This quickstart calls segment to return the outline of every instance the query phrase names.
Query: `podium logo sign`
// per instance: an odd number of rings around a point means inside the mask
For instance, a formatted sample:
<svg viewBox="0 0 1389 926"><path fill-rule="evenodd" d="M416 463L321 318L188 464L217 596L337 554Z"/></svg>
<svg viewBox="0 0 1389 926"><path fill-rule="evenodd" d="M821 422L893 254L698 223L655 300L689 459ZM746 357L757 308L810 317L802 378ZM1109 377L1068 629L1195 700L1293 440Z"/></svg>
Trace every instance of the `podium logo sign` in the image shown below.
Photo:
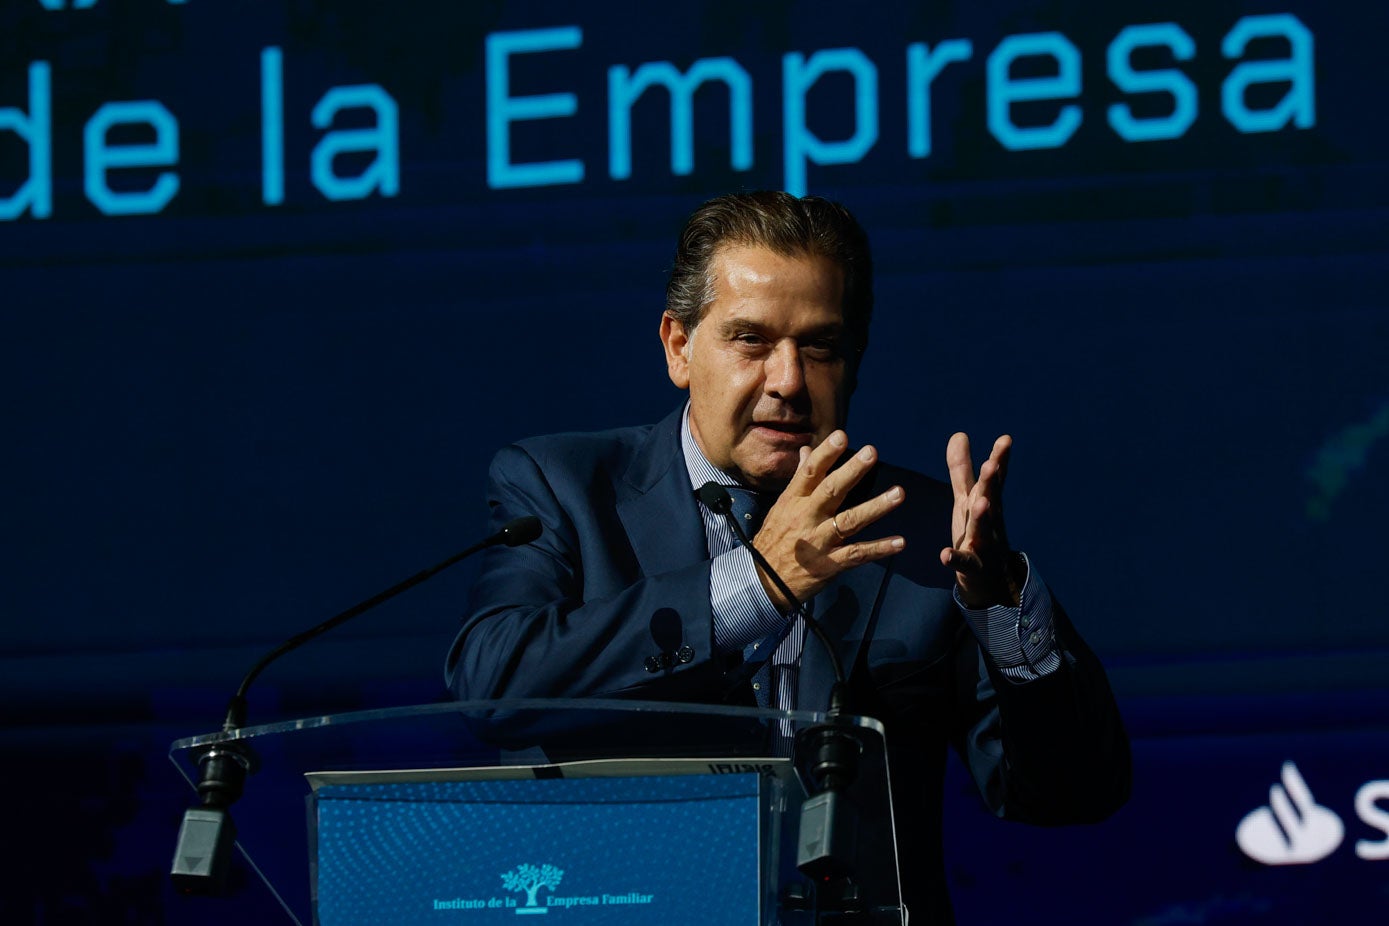
<svg viewBox="0 0 1389 926"><path fill-rule="evenodd" d="M555 909L564 910L586 907L640 906L653 904L657 894L638 891L616 894L602 892L595 894L558 895L554 893L563 881L565 871L552 864L540 864L523 863L500 875L502 886L507 890L525 895L523 904L518 897L506 896L442 899L432 900L432 909L436 911L457 910L501 911L509 910L522 915L544 915ZM542 898L541 890L549 891Z"/></svg>
<svg viewBox="0 0 1389 926"><path fill-rule="evenodd" d="M1250 858L1270 866L1312 864L1327 858L1339 848L1345 836L1345 826L1337 813L1317 802L1294 762L1288 761L1282 767L1281 782L1271 786L1268 805L1257 808L1243 817L1236 830L1236 840L1241 850ZM1368 861L1389 860L1389 813L1379 803L1389 800L1389 781L1370 781L1356 793L1355 808L1360 821L1383 834L1380 840L1360 839L1354 844L1357 857Z"/></svg>
<svg viewBox="0 0 1389 926"><path fill-rule="evenodd" d="M503 886L509 891L524 892L527 896L526 905L516 908L516 914L544 914L548 912L548 907L537 905L537 893L542 888L547 888L552 892L558 887L564 874L563 870L549 864L538 866L530 864L520 864L513 871L504 872L501 876Z"/></svg>

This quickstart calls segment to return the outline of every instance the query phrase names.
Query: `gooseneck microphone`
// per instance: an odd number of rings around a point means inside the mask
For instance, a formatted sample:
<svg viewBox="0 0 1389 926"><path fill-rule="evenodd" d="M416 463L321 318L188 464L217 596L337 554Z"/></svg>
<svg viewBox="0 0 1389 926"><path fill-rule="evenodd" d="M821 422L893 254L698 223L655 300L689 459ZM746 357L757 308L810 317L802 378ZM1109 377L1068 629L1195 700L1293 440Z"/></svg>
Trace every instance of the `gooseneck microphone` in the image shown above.
<svg viewBox="0 0 1389 926"><path fill-rule="evenodd" d="M839 715L844 709L846 682L838 655L819 622L805 612L801 602L751 542L732 511L732 499L726 488L711 480L699 488L697 494L700 501L717 514L724 516L738 539L774 584L801 615L807 627L819 642L830 660L835 680L830 693L829 704L826 712L833 716Z"/></svg>
<svg viewBox="0 0 1389 926"><path fill-rule="evenodd" d="M373 608L432 577L439 572L486 548L499 545L518 546L530 543L540 536L542 529L539 519L529 515L516 518L506 523L493 535L437 564L421 571L384 591L289 639L263 657L247 673L229 704L223 728L227 732L245 726L246 696L250 686L260 673L274 661L312 639Z"/></svg>
<svg viewBox="0 0 1389 926"><path fill-rule="evenodd" d="M184 893L219 893L223 888L236 831L228 808L241 796L246 776L256 770L258 759L245 740L229 739L202 749L197 756L200 777L196 788L201 806L186 810L178 837L171 874L175 886ZM228 705L222 732L230 734L246 725L247 691L260 673L274 661L307 642L381 604L481 550L498 545L521 546L538 538L543 530L539 518L527 515L511 520L486 539L410 577L282 643L259 660L244 677Z"/></svg>
<svg viewBox="0 0 1389 926"><path fill-rule="evenodd" d="M817 923L823 910L862 915L866 908L859 888L853 880L859 819L847 792L856 775L863 747L850 723L841 719L845 709L846 685L841 662L822 626L805 612L800 601L750 541L732 511L732 500L726 488L711 480L697 490L698 499L717 514L724 515L738 539L798 612L829 657L835 675L826 712L830 720L796 732L793 761L815 787L806 789L813 792L801 805L797 845L797 868L810 879L811 907ZM790 908L803 908L804 899L791 894L782 900Z"/></svg>

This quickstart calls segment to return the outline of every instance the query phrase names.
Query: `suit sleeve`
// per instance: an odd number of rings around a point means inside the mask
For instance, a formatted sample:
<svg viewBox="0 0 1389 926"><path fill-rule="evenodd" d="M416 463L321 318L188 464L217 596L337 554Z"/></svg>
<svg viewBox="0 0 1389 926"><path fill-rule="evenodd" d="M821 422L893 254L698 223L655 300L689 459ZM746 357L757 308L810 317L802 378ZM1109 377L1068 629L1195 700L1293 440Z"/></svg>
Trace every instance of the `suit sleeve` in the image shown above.
<svg viewBox="0 0 1389 926"><path fill-rule="evenodd" d="M514 517L532 513L542 521L543 533L535 543L516 548L494 547L485 552L463 624L450 652L445 673L452 693L460 699L614 696L672 700L718 700L725 667L714 657L709 598L709 563L706 558L659 575L642 575L616 516L594 500L603 489L590 483L567 491L571 505L557 492L533 457L523 448L514 445L497 454L489 474L490 519L494 529Z"/></svg>
<svg viewBox="0 0 1389 926"><path fill-rule="evenodd" d="M961 700L971 705L967 721L956 744L989 808L998 816L1043 825L1096 822L1110 815L1128 800L1131 777L1131 757L1127 736L1103 667L1072 626L1058 602L1053 602L1053 619L1060 666L1053 674L1023 682L1010 678L976 646L962 647L958 675L962 685Z"/></svg>

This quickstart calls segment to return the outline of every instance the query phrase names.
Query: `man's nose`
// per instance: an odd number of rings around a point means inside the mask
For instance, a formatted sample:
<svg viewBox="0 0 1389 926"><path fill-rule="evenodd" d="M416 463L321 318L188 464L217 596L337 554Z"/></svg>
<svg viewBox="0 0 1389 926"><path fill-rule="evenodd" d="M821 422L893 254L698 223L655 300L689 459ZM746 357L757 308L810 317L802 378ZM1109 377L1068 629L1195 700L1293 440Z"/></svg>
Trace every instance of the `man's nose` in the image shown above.
<svg viewBox="0 0 1389 926"><path fill-rule="evenodd" d="M785 339L776 344L764 362L764 392L785 399L801 393L805 386L803 363L799 347L793 340Z"/></svg>

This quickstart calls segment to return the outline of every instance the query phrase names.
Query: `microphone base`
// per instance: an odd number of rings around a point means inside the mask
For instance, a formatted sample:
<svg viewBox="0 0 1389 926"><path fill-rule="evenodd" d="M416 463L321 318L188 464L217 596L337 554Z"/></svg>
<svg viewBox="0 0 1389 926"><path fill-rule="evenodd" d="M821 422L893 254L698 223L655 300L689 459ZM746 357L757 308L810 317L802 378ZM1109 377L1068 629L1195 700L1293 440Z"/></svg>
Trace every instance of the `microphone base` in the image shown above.
<svg viewBox="0 0 1389 926"><path fill-rule="evenodd" d="M176 845L170 877L179 893L219 895L225 891L228 868L236 836L235 826L227 809L216 807L189 808L185 812Z"/></svg>
<svg viewBox="0 0 1389 926"><path fill-rule="evenodd" d="M243 740L213 744L198 756L199 780L196 788L202 804L185 812L178 836L170 877L177 890L186 894L220 894L225 892L236 832L229 808L242 794L246 776L257 769L259 759Z"/></svg>
<svg viewBox="0 0 1389 926"><path fill-rule="evenodd" d="M837 790L829 790L807 799L801 807L797 845L797 869L817 882L848 878L852 875L856 850L858 826L858 814L852 803Z"/></svg>

